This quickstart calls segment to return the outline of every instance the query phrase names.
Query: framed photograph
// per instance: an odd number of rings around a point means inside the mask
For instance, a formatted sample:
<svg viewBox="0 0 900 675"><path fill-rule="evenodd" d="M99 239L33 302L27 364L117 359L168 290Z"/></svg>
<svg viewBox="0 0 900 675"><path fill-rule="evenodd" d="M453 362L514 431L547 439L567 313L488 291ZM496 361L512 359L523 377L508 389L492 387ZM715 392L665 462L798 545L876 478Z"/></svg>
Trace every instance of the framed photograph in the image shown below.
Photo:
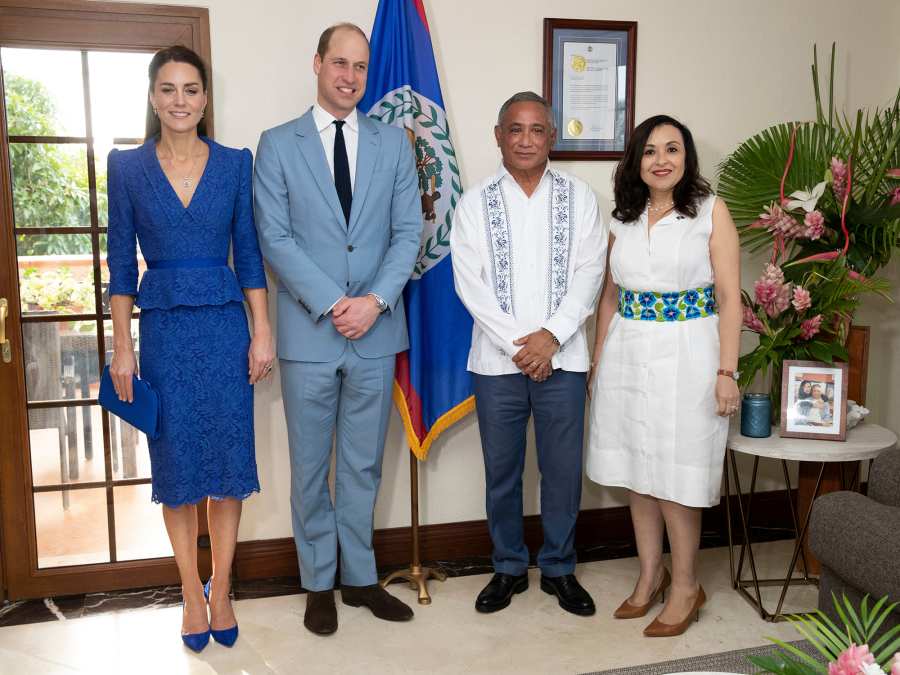
<svg viewBox="0 0 900 675"><path fill-rule="evenodd" d="M846 440L846 421L848 374L848 367L846 363L829 364L813 361L785 360L783 363L780 436L841 441Z"/></svg>
<svg viewBox="0 0 900 675"><path fill-rule="evenodd" d="M609 21L544 18L544 54L543 95L552 104L557 130L557 141L550 153L550 159L575 160L616 160L621 158L629 136L634 126L634 104L637 21Z"/></svg>

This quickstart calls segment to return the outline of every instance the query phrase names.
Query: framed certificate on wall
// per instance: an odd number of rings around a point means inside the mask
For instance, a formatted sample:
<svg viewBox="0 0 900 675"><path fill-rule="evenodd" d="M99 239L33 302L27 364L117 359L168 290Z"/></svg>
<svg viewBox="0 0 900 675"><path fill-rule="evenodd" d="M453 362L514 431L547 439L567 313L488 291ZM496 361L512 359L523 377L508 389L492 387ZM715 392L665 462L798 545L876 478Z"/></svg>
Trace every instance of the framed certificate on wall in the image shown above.
<svg viewBox="0 0 900 675"><path fill-rule="evenodd" d="M634 101L637 21L609 21L544 18L544 52L543 95L552 105L557 131L557 140L550 153L550 159L577 160L616 160L622 157L626 143L634 125Z"/></svg>

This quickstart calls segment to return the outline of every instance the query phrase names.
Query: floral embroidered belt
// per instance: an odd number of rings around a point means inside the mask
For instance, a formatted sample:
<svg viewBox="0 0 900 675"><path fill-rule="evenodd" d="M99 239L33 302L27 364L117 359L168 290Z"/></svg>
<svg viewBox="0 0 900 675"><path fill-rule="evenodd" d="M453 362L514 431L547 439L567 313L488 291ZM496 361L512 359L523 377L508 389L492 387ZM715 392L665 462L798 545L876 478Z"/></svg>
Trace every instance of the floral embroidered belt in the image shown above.
<svg viewBox="0 0 900 675"><path fill-rule="evenodd" d="M659 292L619 289L618 312L625 319L663 322L668 321L682 321L712 316L718 313L714 293L714 285L703 288L691 289L678 292Z"/></svg>

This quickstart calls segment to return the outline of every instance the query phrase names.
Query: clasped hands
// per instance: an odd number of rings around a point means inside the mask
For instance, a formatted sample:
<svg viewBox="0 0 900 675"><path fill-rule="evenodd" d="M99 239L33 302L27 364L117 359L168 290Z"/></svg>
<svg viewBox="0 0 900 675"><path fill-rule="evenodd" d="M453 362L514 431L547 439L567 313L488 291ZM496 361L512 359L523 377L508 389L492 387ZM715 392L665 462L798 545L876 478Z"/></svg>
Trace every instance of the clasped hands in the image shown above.
<svg viewBox="0 0 900 675"><path fill-rule="evenodd" d="M343 297L333 306L331 314L332 322L338 332L347 339L355 340L364 336L375 322L380 313L376 299L371 294L359 297Z"/></svg>
<svg viewBox="0 0 900 675"><path fill-rule="evenodd" d="M542 328L516 340L512 344L523 347L511 358L516 366L527 376L536 382L542 382L549 378L552 373L552 358L560 348L556 342L552 333L544 328Z"/></svg>

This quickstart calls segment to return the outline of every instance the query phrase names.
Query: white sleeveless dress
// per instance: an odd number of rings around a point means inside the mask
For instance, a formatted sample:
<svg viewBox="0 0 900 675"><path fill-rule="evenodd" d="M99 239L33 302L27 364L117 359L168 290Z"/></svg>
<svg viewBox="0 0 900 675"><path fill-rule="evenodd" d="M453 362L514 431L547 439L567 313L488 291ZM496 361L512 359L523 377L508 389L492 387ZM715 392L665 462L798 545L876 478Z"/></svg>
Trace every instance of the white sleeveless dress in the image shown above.
<svg viewBox="0 0 900 675"><path fill-rule="evenodd" d="M704 507L719 503L728 418L716 415L715 387L719 365L718 315L671 321L626 319L616 311L611 321L593 382L587 455L587 475L601 485L626 487L634 491L689 506ZM613 219L610 228L616 239L610 252L611 280L621 289L667 293L707 287L714 283L709 247L715 195L708 196L699 204L695 219L673 212L658 221L648 233L646 210L637 222L625 224Z"/></svg>

